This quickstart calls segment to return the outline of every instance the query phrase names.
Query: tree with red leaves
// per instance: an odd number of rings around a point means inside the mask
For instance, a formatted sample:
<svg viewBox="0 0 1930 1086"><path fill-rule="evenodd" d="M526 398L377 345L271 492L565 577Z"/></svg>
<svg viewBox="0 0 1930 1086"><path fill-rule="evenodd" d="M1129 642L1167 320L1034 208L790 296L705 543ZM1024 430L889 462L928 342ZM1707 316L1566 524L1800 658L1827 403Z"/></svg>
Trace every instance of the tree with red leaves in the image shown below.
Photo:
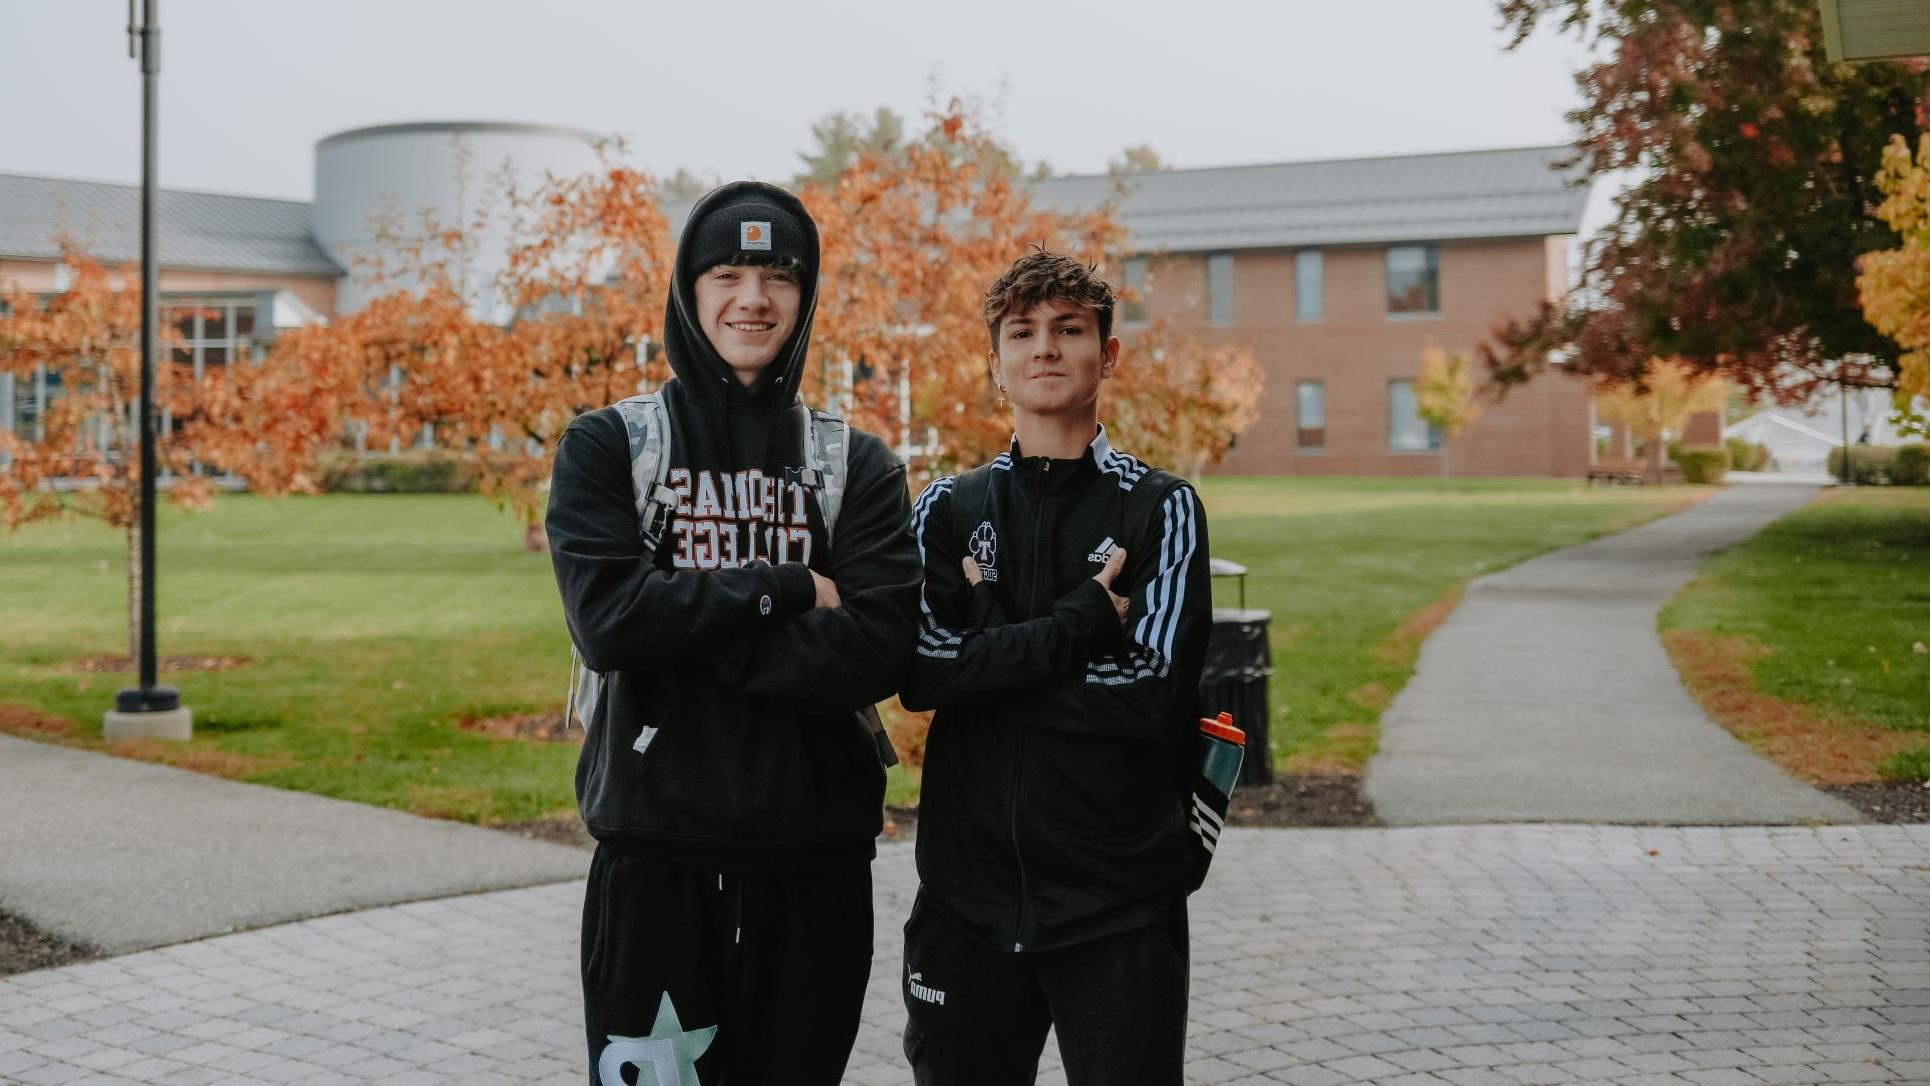
<svg viewBox="0 0 1930 1086"><path fill-rule="evenodd" d="M1858 256L1891 243L1871 211L1882 198L1874 180L1891 134L1916 130L1927 81L1923 62L1832 64L1827 59L1815 0L1500 0L1499 11L1516 47L1546 21L1590 39L1600 59L1575 75L1585 103L1571 114L1579 159L1593 176L1630 169L1638 178L1617 200L1617 217L1586 251L1579 289L1527 319L1503 322L1481 353L1502 387L1530 379L1556 355L1571 372L1641 383L1658 357L1696 374L1722 374L1751 395L1788 402L1804 399L1826 380L1889 387L1896 382L1898 348L1862 319L1856 284Z"/></svg>

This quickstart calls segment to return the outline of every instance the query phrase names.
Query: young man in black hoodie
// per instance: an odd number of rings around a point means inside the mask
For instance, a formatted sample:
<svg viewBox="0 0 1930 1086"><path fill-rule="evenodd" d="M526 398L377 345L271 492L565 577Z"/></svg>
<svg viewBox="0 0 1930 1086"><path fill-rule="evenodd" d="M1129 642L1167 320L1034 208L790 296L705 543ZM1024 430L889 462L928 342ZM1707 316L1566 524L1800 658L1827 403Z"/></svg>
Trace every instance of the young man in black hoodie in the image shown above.
<svg viewBox="0 0 1930 1086"><path fill-rule="evenodd" d="M1199 868L1186 814L1197 765L1198 682L1210 620L1206 523L1193 487L1112 447L1097 419L1098 390L1119 363L1111 289L1077 261L1040 250L1018 260L985 297L992 374L1011 404L1016 434L1010 451L974 471L932 483L915 503L914 524L924 562L922 626L905 704L937 710L926 748L917 851L922 886L905 931L906 1052L920 1086L1000 1086L1033 1082L1048 1027L1056 1026L1068 1081L1075 1086L1177 1086L1182 1080L1189 961L1185 897Z"/></svg>
<svg viewBox="0 0 1930 1086"><path fill-rule="evenodd" d="M679 500L652 562L644 563L625 420L610 406L573 420L559 440L546 525L569 632L587 667L605 677L575 778L581 814L598 843L588 881L581 946L591 1084L838 1083L854 1040L873 947L870 863L880 826L884 767L859 711L896 692L916 623L919 564L902 466L877 437L851 430L842 508L830 533L804 451L806 424L798 399L817 290L817 228L799 200L776 186L742 181L717 188L693 207L679 243L663 343L674 376L660 392L670 421L667 482Z"/></svg>

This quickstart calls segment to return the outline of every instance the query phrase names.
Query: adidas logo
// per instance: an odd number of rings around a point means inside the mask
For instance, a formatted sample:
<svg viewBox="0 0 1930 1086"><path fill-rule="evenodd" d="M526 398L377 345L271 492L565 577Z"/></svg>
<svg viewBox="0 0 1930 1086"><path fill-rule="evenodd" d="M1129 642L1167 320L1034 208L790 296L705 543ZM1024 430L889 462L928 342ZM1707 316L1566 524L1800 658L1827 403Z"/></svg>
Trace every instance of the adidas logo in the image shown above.
<svg viewBox="0 0 1930 1086"><path fill-rule="evenodd" d="M909 988L913 997L925 1002L944 1006L946 995L944 991L931 988L921 983L922 973L912 973L909 977Z"/></svg>
<svg viewBox="0 0 1930 1086"><path fill-rule="evenodd" d="M1188 824L1199 836L1209 855L1214 853L1223 828L1223 819L1206 802L1202 797L1196 794L1193 798L1193 811Z"/></svg>
<svg viewBox="0 0 1930 1086"><path fill-rule="evenodd" d="M1106 562L1116 546L1112 537L1108 536L1087 556L1087 561L1102 564Z"/></svg>

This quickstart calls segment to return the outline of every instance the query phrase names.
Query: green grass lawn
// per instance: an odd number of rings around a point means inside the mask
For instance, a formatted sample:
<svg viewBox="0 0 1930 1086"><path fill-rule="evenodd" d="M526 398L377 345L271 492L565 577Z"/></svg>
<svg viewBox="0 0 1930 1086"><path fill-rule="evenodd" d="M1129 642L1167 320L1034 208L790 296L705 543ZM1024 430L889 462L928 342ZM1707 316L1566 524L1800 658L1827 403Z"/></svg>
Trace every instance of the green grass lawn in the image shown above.
<svg viewBox="0 0 1930 1086"><path fill-rule="evenodd" d="M1745 648L1748 681L1756 692L1806 708L1821 726L1814 731L1820 743L1864 728L1899 734L1870 748L1902 747L1881 755L1874 769L1884 776L1930 778L1930 655L1919 649L1930 641L1930 491L1922 488L1861 488L1826 492L1818 501L1781 519L1744 544L1712 558L1693 582L1662 612L1663 629L1713 635L1718 643Z"/></svg>
<svg viewBox="0 0 1930 1086"><path fill-rule="evenodd" d="M332 495L271 501L245 496L223 497L209 515L186 515L164 507L159 528L158 648L162 654L239 655L255 662L227 672L162 672L194 712L199 760L250 781L458 818L496 821L538 817L570 806L572 745L494 740L459 728L456 719L559 707L567 684L568 644L547 556L524 552L516 523L474 495ZM79 737L99 737L100 715L130 675L64 673L61 666L87 654L126 653L125 554L121 538L95 523L69 520L0 536L0 669L0 702L30 706L73 721Z"/></svg>
<svg viewBox="0 0 1930 1086"><path fill-rule="evenodd" d="M183 749L151 744L125 750L252 781L455 818L496 823L569 811L574 745L487 737L458 727L457 720L560 709L569 651L547 556L524 552L517 524L474 495L339 495L271 500L225 496L208 515L160 514L159 649L164 655L241 656L251 662L231 670L163 672L195 713L196 738ZM1378 711L1411 673L1413 638L1396 635L1403 622L1445 599L1471 576L1677 508L1701 492L1691 488L1586 489L1563 481L1276 479L1210 479L1205 487L1215 553L1249 565L1248 604L1274 611L1274 754L1323 769L1357 765L1372 752ZM127 651L124 539L91 521L42 523L0 537L0 728L58 741L98 746L101 714L130 675L73 671L79 658ZM908 801L916 786L894 774L893 801Z"/></svg>

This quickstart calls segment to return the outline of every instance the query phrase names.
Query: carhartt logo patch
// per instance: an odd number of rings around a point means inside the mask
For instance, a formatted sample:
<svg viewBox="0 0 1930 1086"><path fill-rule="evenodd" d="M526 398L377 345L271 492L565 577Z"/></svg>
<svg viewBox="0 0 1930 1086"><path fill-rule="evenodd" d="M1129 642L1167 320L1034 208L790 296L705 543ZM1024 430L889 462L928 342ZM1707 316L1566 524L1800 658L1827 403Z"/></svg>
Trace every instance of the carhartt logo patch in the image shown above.
<svg viewBox="0 0 1930 1086"><path fill-rule="evenodd" d="M768 251L772 249L771 226L770 222L742 221L740 225L740 249L747 251L761 250Z"/></svg>

